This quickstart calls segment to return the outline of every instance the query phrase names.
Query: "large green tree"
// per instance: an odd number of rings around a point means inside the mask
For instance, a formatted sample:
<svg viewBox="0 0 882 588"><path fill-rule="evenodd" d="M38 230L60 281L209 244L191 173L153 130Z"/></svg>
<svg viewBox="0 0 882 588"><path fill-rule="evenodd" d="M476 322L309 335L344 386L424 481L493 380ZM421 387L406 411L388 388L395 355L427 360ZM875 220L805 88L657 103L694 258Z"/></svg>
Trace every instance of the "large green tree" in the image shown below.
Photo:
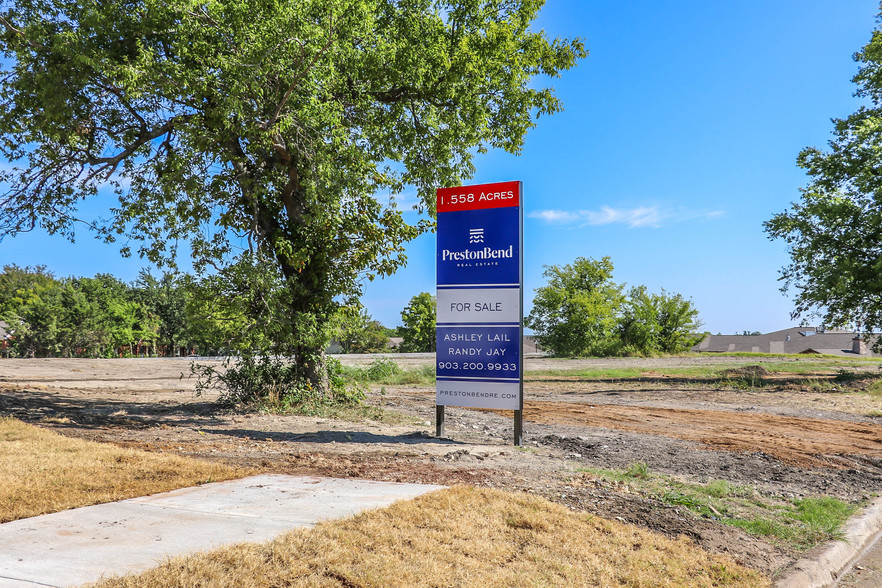
<svg viewBox="0 0 882 588"><path fill-rule="evenodd" d="M683 352L701 341L705 335L697 332L701 325L697 310L691 300L663 289L657 294L650 293L645 286L634 286L625 295L623 286L613 281L613 264L608 256L598 260L579 257L572 264L547 266L544 274L548 281L547 285L537 289L532 308L524 324L533 330L536 338L542 348L556 355L582 356L645 355Z"/></svg>
<svg viewBox="0 0 882 588"><path fill-rule="evenodd" d="M379 321L372 318L364 308L342 308L333 319L334 326L333 337L344 353L376 353L388 350L389 342L387 331Z"/></svg>
<svg viewBox="0 0 882 588"><path fill-rule="evenodd" d="M303 379L322 386L321 353L328 336L327 321L342 299L358 296L364 278L390 274L405 261L403 243L431 227L430 221L407 224L390 196L412 189L419 195L419 208L433 212L435 188L456 184L473 174L473 154L494 147L517 153L538 116L560 110L558 98L536 78L555 77L585 55L581 40L551 39L531 26L544 0L20 0L0 10L0 45L10 67L0 86L0 152L19 166L1 178L10 187L0 199L0 224L5 235L38 227L72 237L79 203L112 188L119 200L108 222L91 224L109 241L125 235L123 252L135 250L155 262L172 259L179 243L189 242L197 269L235 266L273 275L285 290L273 300L285 310L260 316L284 316L284 324L256 321L274 330L266 352L291 355Z"/></svg>
<svg viewBox="0 0 882 588"><path fill-rule="evenodd" d="M630 289L623 305L619 323L619 332L624 353L634 353L644 355L650 355L658 353L679 353L687 350L701 341L707 334L699 332L701 325L698 310L691 301L680 294L669 293L662 289L660 293L650 293L645 286L640 285Z"/></svg>
<svg viewBox="0 0 882 588"><path fill-rule="evenodd" d="M864 99L866 103L845 119L834 119L833 135L826 149L808 147L798 155L798 163L812 179L801 191L801 199L788 210L776 215L763 225L771 239L781 239L787 243L791 260L782 270L783 289L795 292L793 319L801 315L820 315L828 325L854 325L869 331L882 328L882 31L875 30L869 43L854 57L861 66L853 81L857 86L856 95Z"/></svg>
<svg viewBox="0 0 882 588"><path fill-rule="evenodd" d="M154 338L158 351L166 355L176 355L181 345L185 344L187 329L187 319L186 315L187 295L184 276L174 272L164 272L160 278L156 278L149 271L141 270L133 288L136 297L146 309L146 316L152 317L152 323L156 326Z"/></svg>
<svg viewBox="0 0 882 588"><path fill-rule="evenodd" d="M437 306L435 297L427 292L421 292L420 294L413 296L406 307L401 311L402 325L398 330L403 340L399 348L401 352L409 353L416 352L434 352L436 348L436 318Z"/></svg>
<svg viewBox="0 0 882 588"><path fill-rule="evenodd" d="M533 330L539 345L557 355L611 355L619 350L619 340L617 332L618 316L624 300L621 287L612 281L613 264L608 256L598 260L579 257L571 264L546 266L544 275L548 280L547 285L536 289L532 309L525 321L525 325Z"/></svg>

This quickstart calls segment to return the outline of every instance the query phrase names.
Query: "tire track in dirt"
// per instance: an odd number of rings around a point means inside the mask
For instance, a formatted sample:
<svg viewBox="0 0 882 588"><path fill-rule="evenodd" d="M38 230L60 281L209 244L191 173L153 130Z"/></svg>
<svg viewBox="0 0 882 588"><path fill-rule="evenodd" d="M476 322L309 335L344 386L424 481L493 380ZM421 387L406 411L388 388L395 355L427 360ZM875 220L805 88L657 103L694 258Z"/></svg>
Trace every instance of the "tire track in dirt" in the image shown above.
<svg viewBox="0 0 882 588"><path fill-rule="evenodd" d="M835 420L780 416L754 412L688 409L679 409L539 401L525 402L524 418L535 423L596 427L663 436L701 443L711 448L735 452L763 452L787 463L800 466L837 468L854 467L854 463L841 457L856 455L882 458L882 426Z"/></svg>

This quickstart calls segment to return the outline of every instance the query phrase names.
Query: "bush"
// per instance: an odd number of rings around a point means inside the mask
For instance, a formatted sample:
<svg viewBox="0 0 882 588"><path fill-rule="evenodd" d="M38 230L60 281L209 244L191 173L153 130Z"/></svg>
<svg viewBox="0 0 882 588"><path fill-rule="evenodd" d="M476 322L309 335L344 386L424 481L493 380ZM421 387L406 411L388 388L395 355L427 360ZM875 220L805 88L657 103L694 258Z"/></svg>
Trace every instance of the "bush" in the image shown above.
<svg viewBox="0 0 882 588"><path fill-rule="evenodd" d="M302 377L302 369L289 359L264 355L245 355L238 358L227 358L220 369L213 366L191 364L191 373L198 376L197 395L208 389L219 389L221 402L229 404L241 404L274 408L296 408L311 404L359 404L364 398L364 389L348 383L344 377L341 363L333 358L325 358L325 373L327 382L323 393Z"/></svg>

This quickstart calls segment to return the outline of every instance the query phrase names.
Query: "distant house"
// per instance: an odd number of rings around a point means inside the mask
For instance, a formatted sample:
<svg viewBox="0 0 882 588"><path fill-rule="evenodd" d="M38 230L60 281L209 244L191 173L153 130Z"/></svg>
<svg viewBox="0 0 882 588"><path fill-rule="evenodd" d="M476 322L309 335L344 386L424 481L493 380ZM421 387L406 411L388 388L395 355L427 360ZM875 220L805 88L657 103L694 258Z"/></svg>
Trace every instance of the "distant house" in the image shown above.
<svg viewBox="0 0 882 588"><path fill-rule="evenodd" d="M726 352L749 352L779 354L824 354L846 356L874 356L871 347L877 336L873 334L862 336L852 331L825 329L818 327L795 327L766 334L752 335L710 335L691 349L697 352L719 353Z"/></svg>
<svg viewBox="0 0 882 588"><path fill-rule="evenodd" d="M530 336L524 336L523 341L523 350L525 355L530 354L542 354L543 350L539 346L537 342L534 337Z"/></svg>

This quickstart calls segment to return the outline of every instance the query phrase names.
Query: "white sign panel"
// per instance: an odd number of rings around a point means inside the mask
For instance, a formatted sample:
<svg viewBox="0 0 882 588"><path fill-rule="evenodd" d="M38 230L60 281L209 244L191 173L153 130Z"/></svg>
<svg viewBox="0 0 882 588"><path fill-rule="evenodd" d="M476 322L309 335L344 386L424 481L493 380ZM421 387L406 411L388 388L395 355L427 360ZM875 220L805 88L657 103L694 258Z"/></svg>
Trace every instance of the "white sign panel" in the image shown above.
<svg viewBox="0 0 882 588"><path fill-rule="evenodd" d="M438 325L472 323L478 324L503 323L518 324L521 318L520 299L520 290L515 288L479 288L475 289L437 289L437 321Z"/></svg>

